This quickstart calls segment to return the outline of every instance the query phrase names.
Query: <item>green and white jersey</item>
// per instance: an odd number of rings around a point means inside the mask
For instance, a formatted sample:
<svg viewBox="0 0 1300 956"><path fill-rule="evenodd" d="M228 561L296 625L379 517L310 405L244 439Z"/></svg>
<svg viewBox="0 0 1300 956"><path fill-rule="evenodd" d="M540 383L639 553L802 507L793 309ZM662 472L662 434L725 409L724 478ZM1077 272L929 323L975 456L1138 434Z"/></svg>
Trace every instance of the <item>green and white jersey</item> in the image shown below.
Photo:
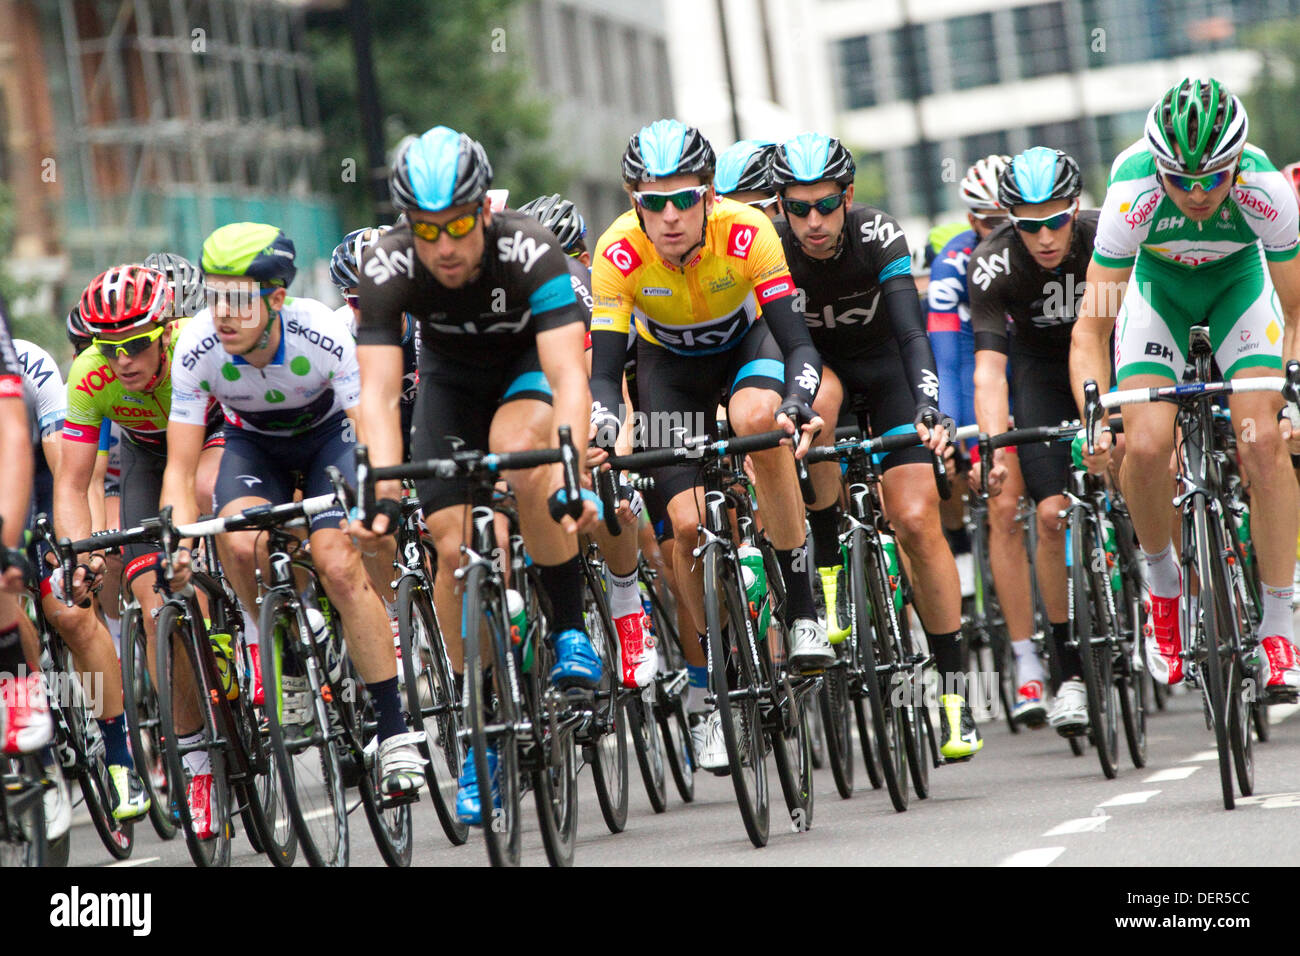
<svg viewBox="0 0 1300 956"><path fill-rule="evenodd" d="M310 298L286 299L280 313L280 342L272 362L260 369L226 352L216 334L210 311L205 308L186 325L177 344L172 369L172 397L170 421L201 424L209 395L221 403L228 424L262 434L283 436L302 434L360 404L360 376L354 339L348 327L327 306Z"/></svg>
<svg viewBox="0 0 1300 956"><path fill-rule="evenodd" d="M1257 257L1260 244L1269 261L1287 261L1300 251L1300 218L1295 191L1262 151L1248 143L1243 153L1237 178L1224 202L1206 222L1196 223L1184 216L1165 192L1145 141L1136 142L1114 160L1096 236L1093 259L1102 265L1119 268L1133 265L1139 253L1190 268L1213 264L1238 254Z"/></svg>

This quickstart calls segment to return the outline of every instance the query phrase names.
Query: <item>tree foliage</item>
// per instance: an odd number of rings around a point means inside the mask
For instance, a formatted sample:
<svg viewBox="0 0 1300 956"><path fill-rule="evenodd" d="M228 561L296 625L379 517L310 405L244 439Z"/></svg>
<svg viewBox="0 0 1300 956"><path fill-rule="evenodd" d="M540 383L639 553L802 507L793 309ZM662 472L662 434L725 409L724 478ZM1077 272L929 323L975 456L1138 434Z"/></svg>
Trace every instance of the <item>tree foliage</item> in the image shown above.
<svg viewBox="0 0 1300 956"><path fill-rule="evenodd" d="M553 183L557 170L546 149L550 113L546 102L528 92L523 56L526 40L510 15L519 0L369 0L374 60L387 147L390 151L403 136L443 124L467 133L482 142L494 166L494 183L523 195L534 195ZM307 27L326 142L327 159L334 173L331 187L340 202L346 222L360 224L370 218L365 179L365 150L358 118L356 69L346 17L339 13L311 18ZM346 182L337 173L347 157L356 161L356 182Z"/></svg>
<svg viewBox="0 0 1300 956"><path fill-rule="evenodd" d="M59 360L71 355L64 331L63 317L29 312L30 304L38 289L38 283L30 280L20 281L10 273L5 255L5 261L0 261L0 293L7 307L13 337L31 341L47 350ZM0 251L7 253L12 250L16 232L16 212L12 190L8 185L0 183Z"/></svg>
<svg viewBox="0 0 1300 956"><path fill-rule="evenodd" d="M1300 98L1300 22L1279 21L1260 28L1250 36L1247 48L1257 51L1262 58L1261 69L1248 93L1242 96L1250 120L1249 140L1265 151L1278 167L1300 160L1300 114L1295 107Z"/></svg>

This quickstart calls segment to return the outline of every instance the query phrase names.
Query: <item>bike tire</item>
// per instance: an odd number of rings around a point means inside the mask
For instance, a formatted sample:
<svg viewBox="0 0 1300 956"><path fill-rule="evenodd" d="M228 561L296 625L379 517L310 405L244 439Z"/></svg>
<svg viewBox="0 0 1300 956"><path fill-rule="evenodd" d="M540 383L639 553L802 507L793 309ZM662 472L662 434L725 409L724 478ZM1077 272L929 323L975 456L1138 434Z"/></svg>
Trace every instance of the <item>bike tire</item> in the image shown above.
<svg viewBox="0 0 1300 956"><path fill-rule="evenodd" d="M892 597L882 598L879 582L874 580L879 570L879 559L867 551L866 532L857 527L849 539L850 590L852 609L863 671L863 679L882 778L896 812L907 811L909 800L906 733L900 710L892 704L893 645L882 619L893 613ZM873 566L873 580L869 583L866 566L869 559ZM883 599L890 602L888 612L884 609Z"/></svg>
<svg viewBox="0 0 1300 956"><path fill-rule="evenodd" d="M395 868L410 867L414 842L413 818L411 801L407 800L394 806L385 806L381 792L380 764L377 751L372 755L366 754L366 747L377 735L377 722L370 701L363 708L344 701L341 705L344 711L343 721L350 734L357 735L364 763L364 769L358 781L358 789L364 813L381 858L387 866ZM357 680L356 674L349 674L353 680Z"/></svg>
<svg viewBox="0 0 1300 956"><path fill-rule="evenodd" d="M1234 762L1228 724L1227 667L1232 649L1220 648L1220 605L1226 596L1220 589L1223 580L1217 572L1218 553L1215 549L1205 499L1199 495L1193 500L1192 531L1199 579L1211 585L1200 589L1201 620L1204 632L1204 657L1201 668L1219 760L1220 778L1224 809L1231 810L1235 807Z"/></svg>
<svg viewBox="0 0 1300 956"><path fill-rule="evenodd" d="M765 846L769 837L770 805L763 724L758 695L759 679L755 668L747 604L742 598L734 555L714 547L707 550L704 573L706 622L708 631L710 680L721 722L731 778L743 824L749 838L755 847ZM737 647L734 655L737 686L733 691L728 685L725 664L729 649L723 630L725 622Z"/></svg>
<svg viewBox="0 0 1300 956"><path fill-rule="evenodd" d="M195 658L189 628L176 606L164 603L156 620L156 659L160 677L159 714L169 778L179 784L187 780L172 711L172 688L176 686L175 677L180 668L189 668L200 697L201 732L210 743L216 740L219 733L205 688L207 684ZM180 824L191 860L200 868L228 866L230 862L232 795L222 750L218 747L208 747L212 783L210 811L216 833L212 838L200 840L195 833L187 798L179 792L176 801L179 812ZM179 643L181 651L176 650L174 643Z"/></svg>
<svg viewBox="0 0 1300 956"><path fill-rule="evenodd" d="M639 769L653 813L663 813L667 808L667 778L669 774L665 752L665 745L655 718L653 705L645 700L643 696L637 695L629 700L625 708L626 719Z"/></svg>
<svg viewBox="0 0 1300 956"><path fill-rule="evenodd" d="M177 837L177 828L170 809L171 795L175 785L167 773L167 763L163 756L158 717L158 702L155 683L147 665L147 637L142 626L139 609L132 606L125 614L121 623L121 667L128 738L137 771L150 798L149 820L159 838L167 842ZM155 780L155 771L159 771L165 787L160 788Z"/></svg>
<svg viewBox="0 0 1300 956"><path fill-rule="evenodd" d="M825 753L837 791L842 799L852 798L854 790L854 759L852 743L852 704L846 671L846 662L841 658L827 670L818 697L818 704L825 735Z"/></svg>
<svg viewBox="0 0 1300 956"><path fill-rule="evenodd" d="M1254 775L1252 713L1258 693L1254 674L1247 671L1242 650L1245 640L1254 630L1249 614L1240 602L1242 594L1234 585L1229 568L1221 558L1216 564L1216 604L1221 635L1228 641L1224 689L1228 720L1228 732L1238 792L1242 796L1251 796L1254 790ZM1220 516L1209 520L1212 554L1227 555L1233 541Z"/></svg>
<svg viewBox="0 0 1300 956"><path fill-rule="evenodd" d="M594 695L595 725L600 729L595 739L584 746L584 758L591 767L598 802L604 822L611 833L621 833L626 826L629 801L629 770L625 702L622 692L615 633L604 592L588 564L584 562L584 623L593 649L602 662L603 674Z"/></svg>
<svg viewBox="0 0 1300 956"><path fill-rule="evenodd" d="M664 744L664 750L670 772L679 795L684 803L694 802L694 787L695 759L689 721L682 698L678 695L670 697L661 694L661 699L656 705L656 718Z"/></svg>
<svg viewBox="0 0 1300 956"><path fill-rule="evenodd" d="M311 734L300 731L288 740L282 720L281 677L284 662L295 657L301 671L311 672L305 655L315 653L303 647L303 635L310 637L304 609L292 607L297 599L284 588L274 588L264 596L259 623L259 648L266 700L265 712L271 751L276 764L287 810L297 837L298 846L310 867L347 867L350 853L346 792L338 753L330 732L331 723L321 691L314 689L308 676L308 692L312 698Z"/></svg>
<svg viewBox="0 0 1300 956"><path fill-rule="evenodd" d="M1257 739L1262 743L1268 742L1270 735L1270 728L1268 716L1269 704L1257 699L1252 710L1252 722Z"/></svg>
<svg viewBox="0 0 1300 956"><path fill-rule="evenodd" d="M1119 710L1112 670L1114 648L1112 635L1106 633L1108 622L1103 593L1098 589L1111 587L1105 573L1093 570L1094 558L1105 554L1093 523L1085 518L1082 508L1071 508L1068 527L1068 569L1071 601L1070 614L1071 635L1077 646L1085 686L1090 734L1104 777L1114 779L1118 772L1118 736L1116 722Z"/></svg>
<svg viewBox="0 0 1300 956"><path fill-rule="evenodd" d="M431 594L424 580L407 575L398 584L399 637L408 713L426 735L420 749L426 759L427 784L438 821L449 842L456 847L468 841L469 828L455 816L455 801L463 760L461 737L463 712L433 605Z"/></svg>
<svg viewBox="0 0 1300 956"><path fill-rule="evenodd" d="M46 777L46 771L36 753L12 757L0 755L0 868L21 867L44 867L50 865L50 846L47 839L42 780Z"/></svg>
<svg viewBox="0 0 1300 956"><path fill-rule="evenodd" d="M1127 619L1124 623L1126 641L1122 641L1117 651L1117 679L1122 681L1120 702L1127 746L1130 758L1135 768L1145 768L1148 759L1147 718L1153 705L1151 693L1152 680L1143 663L1135 664L1135 654L1140 654L1143 629L1143 608L1139 584L1125 574L1122 595Z"/></svg>
<svg viewBox="0 0 1300 956"><path fill-rule="evenodd" d="M516 739L521 695L517 659L510 641L504 596L483 565L470 565L466 571L463 604L465 666L469 740L474 753L475 771L485 807L492 789L483 782L491 780L487 755L489 745L497 751L498 764L497 781L501 805L484 814L482 830L489 861L494 867L520 865L522 819L520 803L522 793L518 744ZM495 663L492 675L499 692L493 694L484 680L484 662L480 644L485 628ZM494 731L490 739L487 730L489 713L493 713Z"/></svg>
<svg viewBox="0 0 1300 956"><path fill-rule="evenodd" d="M906 732L904 739L908 765L913 789L918 799L927 799L930 791L930 779L931 753L929 741L933 734L929 709L925 701L926 686L923 672L914 666L907 669L912 676L904 680L903 713ZM900 634L899 651L904 662L918 655L913 643L913 633L905 621ZM915 679L919 672L920 680Z"/></svg>

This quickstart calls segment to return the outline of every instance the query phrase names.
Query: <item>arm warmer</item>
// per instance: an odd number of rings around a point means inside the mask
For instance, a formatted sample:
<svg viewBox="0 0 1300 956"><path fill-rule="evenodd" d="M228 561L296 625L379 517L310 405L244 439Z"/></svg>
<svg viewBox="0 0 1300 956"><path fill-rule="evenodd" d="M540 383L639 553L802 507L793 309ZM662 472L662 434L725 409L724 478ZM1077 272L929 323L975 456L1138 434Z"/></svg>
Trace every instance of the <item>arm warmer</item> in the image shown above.
<svg viewBox="0 0 1300 956"><path fill-rule="evenodd" d="M785 367L785 387L787 396L798 396L811 407L820 383L822 367L821 359L813 343L803 316L794 310L792 296L786 296L763 303L763 318L783 355Z"/></svg>
<svg viewBox="0 0 1300 956"><path fill-rule="evenodd" d="M881 285L881 293L902 357L907 377L917 406L928 405L939 407L939 381L933 352L922 315L920 299L913 280L909 274L888 279Z"/></svg>

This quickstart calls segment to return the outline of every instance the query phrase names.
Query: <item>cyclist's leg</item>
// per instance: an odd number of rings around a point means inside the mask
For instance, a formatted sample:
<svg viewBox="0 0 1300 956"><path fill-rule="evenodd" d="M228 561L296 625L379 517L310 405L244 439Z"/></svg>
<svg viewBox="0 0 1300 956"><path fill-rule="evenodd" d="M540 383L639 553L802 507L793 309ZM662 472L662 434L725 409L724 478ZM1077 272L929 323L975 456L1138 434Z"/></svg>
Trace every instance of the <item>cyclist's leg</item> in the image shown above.
<svg viewBox="0 0 1300 956"><path fill-rule="evenodd" d="M813 537L813 559L821 585L826 616L828 639L833 643L839 643L849 635L850 623L840 611L846 609L847 583L844 579L838 537L842 512L841 503L843 480L839 463L833 461L811 465L809 471L815 493L815 500L806 510ZM843 410L844 390L839 378L829 365L824 365L821 383L812 408L827 424L813 442L814 446L833 444L835 428Z"/></svg>

